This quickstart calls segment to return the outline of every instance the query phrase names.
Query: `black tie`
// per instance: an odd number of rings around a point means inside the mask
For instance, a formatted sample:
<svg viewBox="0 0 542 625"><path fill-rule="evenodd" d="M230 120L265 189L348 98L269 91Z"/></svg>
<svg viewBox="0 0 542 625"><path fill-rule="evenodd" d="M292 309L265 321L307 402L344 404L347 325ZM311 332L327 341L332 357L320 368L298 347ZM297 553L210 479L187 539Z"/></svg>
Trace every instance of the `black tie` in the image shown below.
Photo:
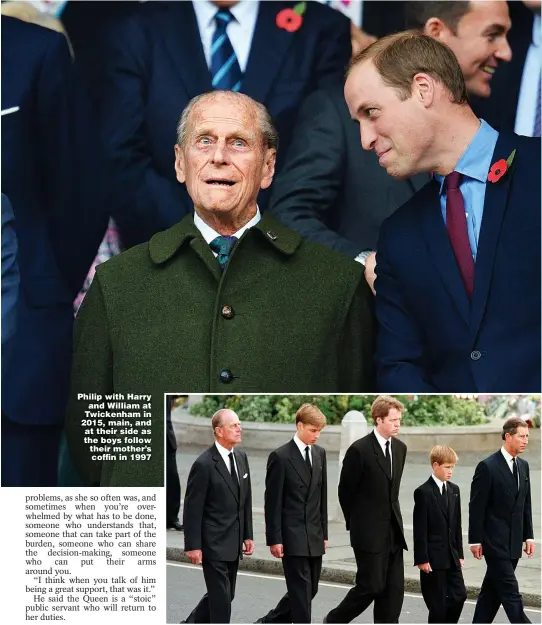
<svg viewBox="0 0 542 625"><path fill-rule="evenodd" d="M512 463L514 482L517 490L518 488L518 470L515 456L513 459L512 457Z"/></svg>
<svg viewBox="0 0 542 625"><path fill-rule="evenodd" d="M442 485L442 497L445 505L447 508L448 503L447 498L447 492L446 485L444 482Z"/></svg>
<svg viewBox="0 0 542 625"><path fill-rule="evenodd" d="M311 472L312 474L312 467L310 459L309 452L310 447L308 446L306 446L305 451L305 461L308 467L310 473Z"/></svg>
<svg viewBox="0 0 542 625"><path fill-rule="evenodd" d="M388 439L385 444L386 450L385 449L385 454L388 470L388 474L391 480L392 474L392 468L390 452L389 448L390 446L390 442Z"/></svg>
<svg viewBox="0 0 542 625"><path fill-rule="evenodd" d="M233 452L230 452L229 456L230 464L230 472L235 486L237 490L238 495L239 493L239 481L237 473L235 467L233 455Z"/></svg>

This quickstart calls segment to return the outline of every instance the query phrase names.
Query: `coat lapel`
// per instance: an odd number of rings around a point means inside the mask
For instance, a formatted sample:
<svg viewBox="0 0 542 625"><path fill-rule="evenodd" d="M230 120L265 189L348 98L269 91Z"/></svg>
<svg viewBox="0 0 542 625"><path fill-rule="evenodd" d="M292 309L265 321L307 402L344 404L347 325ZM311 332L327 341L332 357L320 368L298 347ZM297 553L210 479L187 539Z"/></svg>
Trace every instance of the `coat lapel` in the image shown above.
<svg viewBox="0 0 542 625"><path fill-rule="evenodd" d="M497 466L503 477L506 485L512 498L515 498L517 493L517 489L515 488L513 475L501 451L499 451L496 458Z"/></svg>
<svg viewBox="0 0 542 625"><path fill-rule="evenodd" d="M442 215L439 194L439 184L434 181L423 189L420 195L420 200L425 205L421 207L420 214L421 226L424 233L424 238L435 267L441 278L443 285L449 293L457 309L464 320L468 325L470 316L470 303L461 279L460 271L457 264Z"/></svg>
<svg viewBox="0 0 542 625"><path fill-rule="evenodd" d="M311 478L311 474L300 452L298 447L292 439L290 443L290 461L298 474L300 478L307 487L310 487Z"/></svg>
<svg viewBox="0 0 542 625"><path fill-rule="evenodd" d="M246 468L242 459L241 455L238 450L234 449L234 456L236 463L238 473L239 485L239 501L241 505L245 499L246 487L246 479L242 479L246 472Z"/></svg>
<svg viewBox="0 0 542 625"><path fill-rule="evenodd" d="M452 492L452 486L451 488L449 481L448 484L447 488L448 508L448 515L450 520L453 519L454 511L455 513L455 507L456 497L455 488Z"/></svg>
<svg viewBox="0 0 542 625"><path fill-rule="evenodd" d="M472 302L471 326L474 339L479 329L485 311L489 289L491 283L493 266L503 220L507 205L507 200L514 171L514 162L510 170L498 181L494 183L487 181L484 202L484 211L480 231L475 271L474 288ZM493 164L501 159L506 160L516 147L516 138L515 134L500 133L496 144L491 163Z"/></svg>
<svg viewBox="0 0 542 625"><path fill-rule="evenodd" d="M391 476L389 475L388 468L385 458L384 454L377 439L373 431L373 446L377 461L387 479L391 481ZM393 471L393 455L394 451L392 446L392 473Z"/></svg>
<svg viewBox="0 0 542 625"><path fill-rule="evenodd" d="M216 468L228 486L236 500L239 502L237 490L234 485L232 477L227 467L218 450L216 450L213 455L213 460L214 458ZM237 456L235 458L237 461Z"/></svg>
<svg viewBox="0 0 542 625"><path fill-rule="evenodd" d="M260 2L257 19L246 70L242 80L241 91L260 102L265 102L267 96L283 63L289 48L296 33L290 33L276 25L276 16L284 7L287 3L272 2Z"/></svg>
<svg viewBox="0 0 542 625"><path fill-rule="evenodd" d="M315 491L318 484L318 478L321 472L321 459L320 455L313 445L311 448L312 462L312 470L309 490L308 497L310 497Z"/></svg>
<svg viewBox="0 0 542 625"><path fill-rule="evenodd" d="M446 506L438 486L432 477L429 478L432 492L437 504L444 516L447 521L448 519L448 510Z"/></svg>

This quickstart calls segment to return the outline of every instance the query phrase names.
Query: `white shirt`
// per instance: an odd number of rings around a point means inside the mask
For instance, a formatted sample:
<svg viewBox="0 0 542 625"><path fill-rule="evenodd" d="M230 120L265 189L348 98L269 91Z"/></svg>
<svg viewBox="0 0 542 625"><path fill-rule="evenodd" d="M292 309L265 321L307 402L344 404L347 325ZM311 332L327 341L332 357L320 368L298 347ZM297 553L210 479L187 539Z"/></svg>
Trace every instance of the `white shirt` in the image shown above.
<svg viewBox="0 0 542 625"><path fill-rule="evenodd" d="M393 469L392 452L392 448L391 437L388 439L386 439L377 431L376 426L373 431L382 449L384 456L386 456L385 447L387 441L391 442L389 446L390 462Z"/></svg>
<svg viewBox="0 0 542 625"><path fill-rule="evenodd" d="M541 55L541 14L535 14L534 19L532 37L532 41L527 53L523 70L519 94L514 131L518 134L526 136L532 136L533 134L538 92L538 87L542 72Z"/></svg>
<svg viewBox="0 0 542 625"><path fill-rule="evenodd" d="M309 449L309 458L312 466L313 462L312 461L312 449L310 445L307 445L301 441L296 432L293 439L301 454L303 458L304 461L305 459L305 448L308 447Z"/></svg>
<svg viewBox="0 0 542 625"><path fill-rule="evenodd" d="M241 71L245 72L248 61L250 49L258 14L259 6L259 0L241 0L229 9L235 19L228 24L226 32L236 55ZM209 0L194 0L193 4L207 65L211 67L211 49L212 37L216 28L216 24L214 18L219 8Z"/></svg>
<svg viewBox="0 0 542 625"><path fill-rule="evenodd" d="M202 218L195 212L194 215L194 224L200 232L207 243L210 244L214 239L220 235L204 222ZM256 215L233 235L239 239L246 230L256 225L261 220L261 216L258 206L257 208ZM217 253L213 251L214 256L217 257Z"/></svg>
<svg viewBox="0 0 542 625"><path fill-rule="evenodd" d="M435 482L442 496L442 489L444 482L443 482L433 474L431 476Z"/></svg>
<svg viewBox="0 0 542 625"><path fill-rule="evenodd" d="M225 448L216 441L215 440L215 445L220 454L224 461L227 469L231 475L231 467L230 463L229 454L233 452L233 448L229 450ZM235 459L235 455L233 455L233 459L236 472L239 480L240 478L237 464Z"/></svg>
<svg viewBox="0 0 542 625"><path fill-rule="evenodd" d="M507 452L505 448L501 446L501 452L506 461L511 472L513 473L513 456ZM518 489L519 487L519 467L518 469Z"/></svg>

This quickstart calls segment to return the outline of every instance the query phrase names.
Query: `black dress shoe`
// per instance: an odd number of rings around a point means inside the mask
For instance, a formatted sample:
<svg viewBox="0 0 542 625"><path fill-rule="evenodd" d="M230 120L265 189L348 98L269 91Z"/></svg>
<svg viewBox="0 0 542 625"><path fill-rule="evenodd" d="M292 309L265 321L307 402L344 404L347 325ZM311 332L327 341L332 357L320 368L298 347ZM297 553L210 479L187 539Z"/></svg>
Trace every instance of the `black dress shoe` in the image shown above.
<svg viewBox="0 0 542 625"><path fill-rule="evenodd" d="M183 531L184 528L182 524L177 520L175 521L167 524L167 529L173 529L179 531Z"/></svg>

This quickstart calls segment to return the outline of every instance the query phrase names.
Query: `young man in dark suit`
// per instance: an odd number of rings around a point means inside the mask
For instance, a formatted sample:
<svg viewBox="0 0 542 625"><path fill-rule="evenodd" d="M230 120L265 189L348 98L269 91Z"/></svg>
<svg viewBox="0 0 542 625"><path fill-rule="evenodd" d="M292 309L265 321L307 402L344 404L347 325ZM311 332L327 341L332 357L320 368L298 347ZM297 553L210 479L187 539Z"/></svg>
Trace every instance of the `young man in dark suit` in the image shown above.
<svg viewBox="0 0 542 625"><path fill-rule="evenodd" d="M270 454L267 465L265 499L266 541L273 556L282 559L287 588L287 592L275 608L256 622L265 623L311 623L311 601L317 593L323 558L328 542L327 497L327 475L325 450L315 444L326 423L326 418L318 408L311 404L303 404L296 413L296 433L293 439Z"/></svg>
<svg viewBox="0 0 542 625"><path fill-rule="evenodd" d="M234 597L239 558L244 555L252 555L254 548L253 536L251 483L247 455L242 451L233 449L241 440L241 428L238 417L232 410L222 409L215 413L211 421L216 442L198 457L191 468L187 483L183 514L186 554L193 564L202 564L207 592L185 622L190 623L230 623L231 603Z"/></svg>
<svg viewBox="0 0 542 625"><path fill-rule="evenodd" d="M520 417L512 417L504 423L502 433L503 444L502 448L478 464L472 481L469 508L469 548L477 560L485 557L487 568L475 609L473 623L492 623L502 603L510 623L531 623L524 611L515 571L524 544L524 550L528 557L532 557L535 548L532 517L529 467L528 463L517 457L527 448L529 433L528 425Z"/></svg>
<svg viewBox="0 0 542 625"><path fill-rule="evenodd" d="M453 449L444 445L437 445L431 450L430 459L433 472L429 479L414 491L413 531L414 535L414 563L420 570L420 579L422 594L429 612L428 623L458 623L464 603L467 597L462 572L464 558L462 541L461 510L459 487L450 481L458 457Z"/></svg>
<svg viewBox="0 0 542 625"><path fill-rule="evenodd" d="M403 549L407 550L399 501L399 489L407 452L406 444L397 439L404 406L394 398L380 395L372 404L371 414L374 425L373 432L353 443L346 452L339 481L339 501L343 512L357 564L356 583L340 604L325 617L324 623L348 623L358 616L374 601L374 623L397 623L402 607L404 591Z"/></svg>

